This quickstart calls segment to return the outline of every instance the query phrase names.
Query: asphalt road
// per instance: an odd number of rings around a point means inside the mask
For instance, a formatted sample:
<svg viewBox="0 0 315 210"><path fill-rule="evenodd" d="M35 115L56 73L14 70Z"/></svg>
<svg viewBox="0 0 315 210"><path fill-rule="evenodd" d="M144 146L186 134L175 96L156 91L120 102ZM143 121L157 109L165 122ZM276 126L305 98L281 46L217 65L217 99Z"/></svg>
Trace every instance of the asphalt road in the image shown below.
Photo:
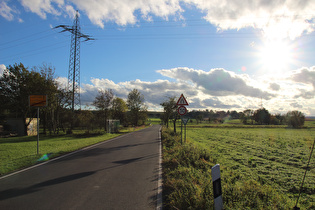
<svg viewBox="0 0 315 210"><path fill-rule="evenodd" d="M33 210L40 209L64 209L68 210L73 209L139 209L157 209L157 203L160 149L159 130L159 125L154 126L119 137L60 159L52 161L46 164L6 177L0 179L0 209L6 210L23 209L29 209Z"/></svg>

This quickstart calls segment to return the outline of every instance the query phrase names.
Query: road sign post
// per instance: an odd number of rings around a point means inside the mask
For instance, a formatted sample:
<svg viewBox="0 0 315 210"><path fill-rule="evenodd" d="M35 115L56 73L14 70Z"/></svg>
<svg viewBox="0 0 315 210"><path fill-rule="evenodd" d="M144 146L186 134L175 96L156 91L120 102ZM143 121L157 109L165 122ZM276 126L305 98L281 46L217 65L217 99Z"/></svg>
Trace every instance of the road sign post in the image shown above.
<svg viewBox="0 0 315 210"><path fill-rule="evenodd" d="M47 104L47 95L30 95L29 98L29 106L32 107L37 107L37 154L39 154L39 108L41 107L45 107Z"/></svg>
<svg viewBox="0 0 315 210"><path fill-rule="evenodd" d="M185 106L188 106L189 105L183 94L182 93L176 104L178 106L179 106L177 110L179 115L184 116L187 112L187 110ZM182 134L183 132L183 118L180 119L182 119L181 122L181 145L183 142ZM186 141L186 126L187 122L186 120L185 129L185 143Z"/></svg>
<svg viewBox="0 0 315 210"><path fill-rule="evenodd" d="M181 144L183 144L183 122L181 120Z"/></svg>
<svg viewBox="0 0 315 210"><path fill-rule="evenodd" d="M181 118L183 125L184 123L184 141L186 144L186 126L189 120L189 118L187 117L183 117Z"/></svg>

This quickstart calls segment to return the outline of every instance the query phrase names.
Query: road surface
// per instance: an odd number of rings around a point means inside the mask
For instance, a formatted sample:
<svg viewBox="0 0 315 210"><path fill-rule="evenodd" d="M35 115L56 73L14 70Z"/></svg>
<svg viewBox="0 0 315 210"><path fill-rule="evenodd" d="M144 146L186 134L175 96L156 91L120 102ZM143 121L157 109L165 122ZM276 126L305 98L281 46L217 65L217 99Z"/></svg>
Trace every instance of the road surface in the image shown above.
<svg viewBox="0 0 315 210"><path fill-rule="evenodd" d="M159 130L160 126L154 124L154 126L113 139L96 146L48 163L7 177L0 177L0 209L13 210L29 209L33 210L40 209L85 209L83 210L92 209L157 209L157 203L160 149Z"/></svg>

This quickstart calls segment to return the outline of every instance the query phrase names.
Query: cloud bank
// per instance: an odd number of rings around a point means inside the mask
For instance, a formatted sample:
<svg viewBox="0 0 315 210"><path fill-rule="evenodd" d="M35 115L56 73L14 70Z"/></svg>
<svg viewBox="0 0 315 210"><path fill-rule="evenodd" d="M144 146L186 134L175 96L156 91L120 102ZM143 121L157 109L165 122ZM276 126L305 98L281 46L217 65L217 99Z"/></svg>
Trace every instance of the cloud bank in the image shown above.
<svg viewBox="0 0 315 210"><path fill-rule="evenodd" d="M167 20L170 18L184 20L183 13L191 8L196 8L204 14L203 18L221 30L249 28L254 28L262 31L267 38L287 38L294 39L300 36L304 33L309 33L314 31L315 5L315 1L309 0L289 0L285 1L275 0L259 0L255 1L247 0L242 1L238 0L211 0L207 1L193 0L120 0L114 1L110 0L31 0L21 0L20 2L26 11L35 13L45 20L47 14L58 16L65 14L73 18L73 12L77 9L89 17L91 22L96 25L103 28L106 22L114 22L119 25L136 24L141 20L152 21L154 16ZM12 21L14 17L19 15L19 11L8 1L5 0L0 3L0 15L7 20Z"/></svg>
<svg viewBox="0 0 315 210"><path fill-rule="evenodd" d="M270 99L273 95L267 92L262 91L259 89L251 86L247 84L249 77L248 75L238 75L233 72L230 72L223 69L212 69L211 71L207 72L201 70L197 70L186 68L176 68L169 70L162 70L158 71L161 75L167 76L174 79L182 80L191 82L203 92L203 93L215 96L222 96L239 95L262 98L266 99Z"/></svg>
<svg viewBox="0 0 315 210"><path fill-rule="evenodd" d="M246 109L258 109L262 105L272 113L285 113L289 111L297 109L308 115L315 115L314 103L315 89L314 85L315 77L315 67L303 68L290 72L282 78L254 79L248 75L235 73L224 69L212 69L209 71L200 70L184 67L177 67L179 68L165 69L156 71L166 78L150 82L138 80L115 83L109 79L91 78L91 84L83 84L81 88L81 101L82 105L91 105L99 89L112 89L116 96L121 98L126 99L129 92L134 88L139 90L144 96L146 104L150 110L155 110L162 111L161 103L171 97L178 97L183 93L188 101L190 110L208 109L219 110L233 110L242 111Z"/></svg>

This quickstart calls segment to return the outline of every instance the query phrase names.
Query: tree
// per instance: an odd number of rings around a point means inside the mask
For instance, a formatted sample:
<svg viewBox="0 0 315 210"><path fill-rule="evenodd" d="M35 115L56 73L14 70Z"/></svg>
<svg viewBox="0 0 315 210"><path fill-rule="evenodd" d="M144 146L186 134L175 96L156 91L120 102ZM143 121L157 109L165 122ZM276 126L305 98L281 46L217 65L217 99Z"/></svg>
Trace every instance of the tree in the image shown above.
<svg viewBox="0 0 315 210"><path fill-rule="evenodd" d="M261 124L270 124L271 115L270 115L269 111L264 108L263 108L256 110L254 113L253 117L256 122L256 123Z"/></svg>
<svg viewBox="0 0 315 210"><path fill-rule="evenodd" d="M144 122L147 117L147 109L145 105L144 104L144 97L137 89L133 89L128 95L127 102L127 106L129 110L129 117L130 121L133 125L137 126L140 121Z"/></svg>
<svg viewBox="0 0 315 210"><path fill-rule="evenodd" d="M232 119L239 119L240 118L240 114L236 111L234 109L231 113L230 111L230 115Z"/></svg>
<svg viewBox="0 0 315 210"><path fill-rule="evenodd" d="M203 117L202 114L198 114L200 115L197 115L195 119L196 119L196 123L198 124L202 122L203 121Z"/></svg>
<svg viewBox="0 0 315 210"><path fill-rule="evenodd" d="M125 124L126 122L126 112L128 108L124 100L120 98L117 97L113 99L112 106L112 118L115 119L119 119L121 124Z"/></svg>
<svg viewBox="0 0 315 210"><path fill-rule="evenodd" d="M98 108L100 115L99 113L100 124L103 124L105 132L106 130L107 132L107 124L106 122L108 118L109 120L109 114L113 99L114 99L114 95L112 90L110 88L109 90L102 91L104 90L99 91L93 103L93 105L97 108Z"/></svg>
<svg viewBox="0 0 315 210"><path fill-rule="evenodd" d="M0 78L0 110L8 110L16 116L22 119L24 123L24 131L27 136L27 127L30 123L32 118L36 116L36 110L29 108L29 95L33 95L38 94L42 95L47 94L49 99L57 90L57 84L43 75L38 72L33 71L29 71L22 63L19 64L15 64L6 68ZM26 121L27 117L30 120Z"/></svg>
<svg viewBox="0 0 315 210"><path fill-rule="evenodd" d="M290 126L294 128L300 128L304 125L305 119L305 115L299 111L291 111L287 113L286 118L286 119L288 126Z"/></svg>
<svg viewBox="0 0 315 210"><path fill-rule="evenodd" d="M47 128L50 134L54 133L54 135L57 131L59 122L58 123L61 107L59 106L62 106L61 101L57 98L60 97L60 91L54 77L55 68L50 65L44 64L41 66L32 68L32 71L40 73L40 74L44 79L45 77L45 84L43 88L43 90L47 96L47 100L48 102L44 108L43 106L40 110L41 122L43 126L44 130L44 134L45 133Z"/></svg>
<svg viewBox="0 0 315 210"><path fill-rule="evenodd" d="M78 125L81 127L85 128L87 131L89 133L92 127L92 124L94 116L92 112L89 110L78 110L77 117Z"/></svg>
<svg viewBox="0 0 315 210"><path fill-rule="evenodd" d="M177 112L176 98L175 96L172 97L167 98L169 99L160 104L162 106L163 106L164 111L163 116L162 118L164 122L167 126L168 127L169 120L172 120L174 125L174 131L176 134L176 120L179 119L179 114Z"/></svg>
<svg viewBox="0 0 315 210"><path fill-rule="evenodd" d="M253 112L254 114L253 110L249 109L245 110L240 114L240 120L241 120L243 124L248 124L248 120L251 120L251 124L253 124Z"/></svg>
<svg viewBox="0 0 315 210"><path fill-rule="evenodd" d="M176 110L177 105L176 107L175 97L169 97L168 100L166 100L159 105L163 106L163 110L164 110L163 114L161 118L164 123L167 127L168 129L169 125L169 120L170 120L172 115L173 115L174 110Z"/></svg>

